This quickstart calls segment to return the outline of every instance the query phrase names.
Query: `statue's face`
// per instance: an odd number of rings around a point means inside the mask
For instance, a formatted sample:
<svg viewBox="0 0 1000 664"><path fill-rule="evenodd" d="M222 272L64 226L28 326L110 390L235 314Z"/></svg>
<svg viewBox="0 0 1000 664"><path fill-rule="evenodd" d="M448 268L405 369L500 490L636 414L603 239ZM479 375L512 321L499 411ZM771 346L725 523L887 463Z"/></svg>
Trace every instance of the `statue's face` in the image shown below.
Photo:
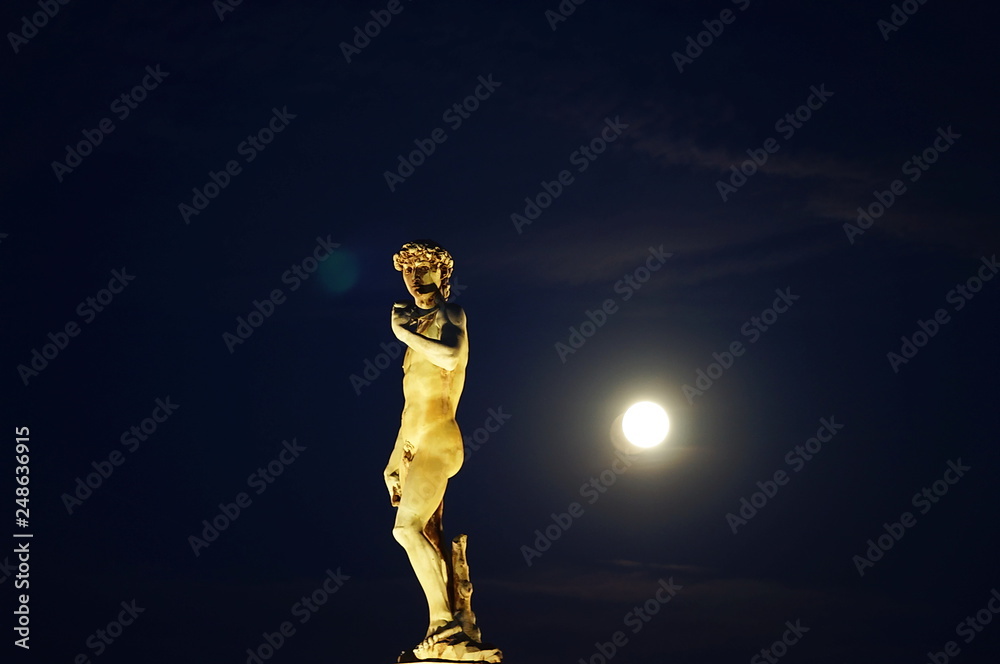
<svg viewBox="0 0 1000 664"><path fill-rule="evenodd" d="M419 261L401 266L404 283L409 293L415 300L420 299L425 300L436 291L440 289L441 283L441 273L439 265L426 261Z"/></svg>

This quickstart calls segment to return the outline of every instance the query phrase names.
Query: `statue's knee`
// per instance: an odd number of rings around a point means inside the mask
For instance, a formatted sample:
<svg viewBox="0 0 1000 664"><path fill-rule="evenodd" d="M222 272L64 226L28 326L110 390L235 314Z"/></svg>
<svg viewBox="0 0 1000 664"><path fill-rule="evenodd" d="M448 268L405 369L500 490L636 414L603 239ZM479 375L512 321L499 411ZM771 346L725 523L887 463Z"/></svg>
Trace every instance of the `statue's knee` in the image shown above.
<svg viewBox="0 0 1000 664"><path fill-rule="evenodd" d="M413 538L418 532L412 528L405 526L398 525L393 528L392 533L397 542L405 547L409 542L413 541Z"/></svg>

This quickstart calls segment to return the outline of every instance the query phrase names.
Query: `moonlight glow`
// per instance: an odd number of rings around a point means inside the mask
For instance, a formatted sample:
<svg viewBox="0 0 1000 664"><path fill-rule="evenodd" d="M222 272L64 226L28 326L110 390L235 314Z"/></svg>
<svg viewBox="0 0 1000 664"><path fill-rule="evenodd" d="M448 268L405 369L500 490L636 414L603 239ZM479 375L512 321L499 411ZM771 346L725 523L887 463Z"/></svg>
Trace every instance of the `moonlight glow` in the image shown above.
<svg viewBox="0 0 1000 664"><path fill-rule="evenodd" d="M622 429L629 442L639 447L652 447L662 442L665 438L669 430L669 419L666 412L657 404L650 402L640 402L630 407L626 412L622 421Z"/></svg>

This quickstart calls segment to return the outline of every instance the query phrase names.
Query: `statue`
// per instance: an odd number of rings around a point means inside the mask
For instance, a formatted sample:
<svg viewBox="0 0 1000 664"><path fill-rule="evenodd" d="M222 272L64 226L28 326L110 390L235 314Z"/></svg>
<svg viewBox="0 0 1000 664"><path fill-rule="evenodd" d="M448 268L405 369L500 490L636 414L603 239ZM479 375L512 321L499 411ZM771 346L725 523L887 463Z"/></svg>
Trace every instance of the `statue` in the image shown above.
<svg viewBox="0 0 1000 664"><path fill-rule="evenodd" d="M461 307L448 301L453 260L447 250L427 240L405 244L393 257L394 268L400 272L413 301L396 301L391 312L391 328L396 337L408 347L403 358L403 383L404 405L398 437L383 474L392 505L398 509L392 534L406 552L428 603L429 623L424 640L400 656L397 662L413 662L425 660L501 662L502 652L482 642L470 603L472 589L465 555L466 535L456 536L449 556L443 547L441 521L446 482L460 470L464 457L464 444L455 416L463 388L468 357L468 343L465 313Z"/></svg>

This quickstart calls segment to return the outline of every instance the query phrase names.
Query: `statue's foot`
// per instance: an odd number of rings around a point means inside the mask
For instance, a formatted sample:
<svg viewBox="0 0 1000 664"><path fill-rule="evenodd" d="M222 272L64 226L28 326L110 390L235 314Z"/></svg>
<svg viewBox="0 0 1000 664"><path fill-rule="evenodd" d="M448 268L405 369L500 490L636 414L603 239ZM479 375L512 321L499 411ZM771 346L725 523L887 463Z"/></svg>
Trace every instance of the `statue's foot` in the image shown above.
<svg viewBox="0 0 1000 664"><path fill-rule="evenodd" d="M470 661L495 663L502 661L502 654L500 650L475 642L462 630L462 626L454 622L449 622L437 628L426 638L412 650L413 655L416 660L434 660L450 662L465 662Z"/></svg>
<svg viewBox="0 0 1000 664"><path fill-rule="evenodd" d="M420 659L427 659L439 657L441 652L448 646L451 639L462 632L462 626L454 621L439 623L432 623L424 640L414 647L412 652Z"/></svg>

